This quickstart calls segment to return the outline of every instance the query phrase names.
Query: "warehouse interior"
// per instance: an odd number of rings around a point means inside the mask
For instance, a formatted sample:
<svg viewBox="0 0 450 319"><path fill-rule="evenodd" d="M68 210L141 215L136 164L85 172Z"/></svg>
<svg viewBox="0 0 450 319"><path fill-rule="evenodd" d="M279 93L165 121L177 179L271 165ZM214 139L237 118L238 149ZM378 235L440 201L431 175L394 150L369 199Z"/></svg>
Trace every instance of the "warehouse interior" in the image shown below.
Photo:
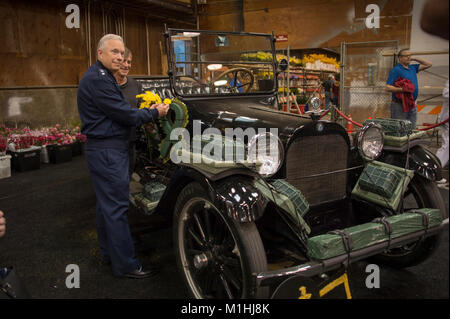
<svg viewBox="0 0 450 319"><path fill-rule="evenodd" d="M0 299L11 298L3 283L2 270L13 266L24 287L18 299L179 299L177 303L150 304L171 314L197 314L192 298L333 299L448 299L448 179L448 106L449 42L424 30L422 16L427 0L0 0L0 58L5 66L0 74L0 238L0 281ZM100 178L119 176L109 171L97 172L89 158L99 144L99 149L114 149L98 167L115 165L126 156L126 162L120 170L123 185L102 181L117 198L114 188L124 190L125 224L129 226L136 255L142 261L138 273L149 265L159 265L158 275L146 281L138 274L125 279L110 270L115 261L104 259L99 229ZM133 107L124 90L130 79L139 84L139 95L131 94L136 106L132 124L120 122L120 112L112 115L104 111L112 137L92 134L101 124L87 125L94 113L81 112L95 98L93 82L86 85L87 74L98 67L103 77L106 70L121 106ZM399 51L407 49L409 56L433 64L417 74L419 95L412 104L417 110L417 127L392 115L394 92L387 89L388 76L401 64ZM132 52L132 64L124 86L100 58L100 39L108 34L119 35L124 46ZM244 151L265 152L267 162L221 158L204 165L202 149L209 140L202 135L219 136L218 147L225 157L228 128L244 131L242 140L232 136L233 152L241 145ZM391 219L400 223L410 213L416 218L412 224L401 225L402 236L394 239ZM284 314L285 309L298 311L298 303L270 304L271 314ZM68 265L81 268L81 286L69 281ZM173 150L188 140L188 163L174 161L182 157L184 149ZM247 136L246 131L275 128L277 134L257 132L256 138ZM258 144L261 136L275 137L275 146ZM381 275L381 282L369 282L373 269ZM200 164L196 166L194 146L200 145ZM352 242L349 229L364 239ZM231 263L239 274L226 272ZM120 136L120 145L107 143ZM316 256L308 250L317 243ZM195 144L197 126L201 143ZM120 53L125 64L126 51ZM186 311L186 299L192 300Z"/></svg>

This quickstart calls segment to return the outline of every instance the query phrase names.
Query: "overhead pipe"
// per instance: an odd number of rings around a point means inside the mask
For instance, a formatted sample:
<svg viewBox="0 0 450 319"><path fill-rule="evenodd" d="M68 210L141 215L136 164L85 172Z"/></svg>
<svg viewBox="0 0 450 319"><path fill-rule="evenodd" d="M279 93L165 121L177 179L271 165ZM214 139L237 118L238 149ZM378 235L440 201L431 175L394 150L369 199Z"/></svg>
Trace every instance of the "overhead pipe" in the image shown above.
<svg viewBox="0 0 450 319"><path fill-rule="evenodd" d="M78 85L41 85L37 86L16 86L4 87L0 87L0 91L7 90L22 90L44 89L63 89L74 88L78 88Z"/></svg>
<svg viewBox="0 0 450 319"><path fill-rule="evenodd" d="M148 23L148 19L149 18L145 17L145 21L146 37L146 45L147 63L147 75L150 75L151 73L150 61L149 44L149 36Z"/></svg>
<svg viewBox="0 0 450 319"><path fill-rule="evenodd" d="M146 0L142 2L145 2L149 4L156 5L157 5L164 8L189 14L191 14L193 13L193 9L182 5L171 3L165 1L159 0Z"/></svg>
<svg viewBox="0 0 450 319"><path fill-rule="evenodd" d="M146 17L148 18L152 18L160 20L167 22L183 23L184 24L192 26L196 26L196 22L181 21L181 20L173 18L167 17L163 17L159 15L148 13L146 13Z"/></svg>
<svg viewBox="0 0 450 319"><path fill-rule="evenodd" d="M89 59L88 64L88 69L91 65L92 61L92 56L91 37L91 7L90 3L91 1L89 0L87 3L87 15L86 13L87 19L87 43L88 55Z"/></svg>
<svg viewBox="0 0 450 319"><path fill-rule="evenodd" d="M245 5L244 0L241 0L240 3L240 22L241 26L240 27L240 31L243 32L245 31L245 16L244 7Z"/></svg>

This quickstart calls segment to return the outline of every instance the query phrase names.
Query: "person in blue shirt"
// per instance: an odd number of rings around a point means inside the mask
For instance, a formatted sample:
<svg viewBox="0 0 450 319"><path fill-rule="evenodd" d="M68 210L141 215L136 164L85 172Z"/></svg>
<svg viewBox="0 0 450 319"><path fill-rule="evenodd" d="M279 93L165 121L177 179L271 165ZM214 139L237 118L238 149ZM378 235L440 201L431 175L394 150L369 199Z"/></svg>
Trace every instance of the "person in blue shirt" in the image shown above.
<svg viewBox="0 0 450 319"><path fill-rule="evenodd" d="M119 35L108 34L101 38L98 44L97 53L98 61L87 70L80 81L77 93L77 99L78 109L82 125L81 132L87 136L85 147L85 156L90 173L97 199L96 212L96 224L102 263L111 265L114 275L122 277L139 278L146 278L156 273L155 269L149 268L145 270L134 255L134 247L128 223L129 197L129 157L128 152L130 131L131 127L144 124L167 114L169 106L164 104L156 104L150 109L138 109L130 105L125 98L113 74L119 70L121 63L124 58L124 44L122 39Z"/></svg>
<svg viewBox="0 0 450 319"><path fill-rule="evenodd" d="M395 94L403 92L403 88L394 86L394 84L398 78L402 78L410 80L414 84L415 88L413 95L414 102L416 101L418 96L418 86L417 73L431 67L432 63L426 60L418 58L412 58L409 49L401 49L397 55L399 63L390 71L385 90L392 93L391 114L391 118L398 119L405 119L410 120L414 128L416 127L417 117L417 110L416 106L405 113L403 109L402 100L396 98ZM409 64L413 61L420 63L418 64Z"/></svg>
<svg viewBox="0 0 450 319"><path fill-rule="evenodd" d="M243 89L241 81L239 79L231 78L228 85L229 85L229 87L235 90L237 90L238 91L233 93L243 93Z"/></svg>

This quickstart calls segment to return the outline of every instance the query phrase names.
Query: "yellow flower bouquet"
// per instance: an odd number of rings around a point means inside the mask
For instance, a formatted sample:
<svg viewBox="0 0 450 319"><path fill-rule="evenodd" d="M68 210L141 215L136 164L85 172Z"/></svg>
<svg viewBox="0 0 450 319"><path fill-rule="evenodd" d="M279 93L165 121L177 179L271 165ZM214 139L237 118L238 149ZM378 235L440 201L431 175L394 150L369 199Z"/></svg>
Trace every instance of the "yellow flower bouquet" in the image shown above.
<svg viewBox="0 0 450 319"><path fill-rule="evenodd" d="M138 109L149 108L154 104L158 104L162 103L166 104L170 104L173 102L169 99L164 99L164 101L162 101L158 94L154 93L150 91L146 91L144 92L146 93L137 95L136 98L138 98L142 99L142 101Z"/></svg>

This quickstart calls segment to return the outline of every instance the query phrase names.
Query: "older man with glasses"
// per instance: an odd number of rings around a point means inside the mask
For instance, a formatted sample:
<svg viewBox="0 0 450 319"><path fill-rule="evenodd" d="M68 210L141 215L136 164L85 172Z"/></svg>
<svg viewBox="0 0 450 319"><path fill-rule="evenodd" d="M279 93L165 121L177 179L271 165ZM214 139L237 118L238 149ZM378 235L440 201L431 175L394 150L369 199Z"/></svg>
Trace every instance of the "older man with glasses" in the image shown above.
<svg viewBox="0 0 450 319"><path fill-rule="evenodd" d="M82 133L87 136L85 155L97 199L96 216L96 223L102 263L111 265L113 272L116 276L135 278L144 278L154 275L157 271L149 267L144 270L140 262L136 259L128 222L129 198L129 157L128 153L130 128L149 122L167 114L169 106L164 104L158 104L152 109L138 109L130 105L126 100L113 75L121 67L125 51L123 40L119 35L109 34L102 37L98 44L97 55L98 61L87 70L83 76L78 87L77 98L79 112L82 124Z"/></svg>

